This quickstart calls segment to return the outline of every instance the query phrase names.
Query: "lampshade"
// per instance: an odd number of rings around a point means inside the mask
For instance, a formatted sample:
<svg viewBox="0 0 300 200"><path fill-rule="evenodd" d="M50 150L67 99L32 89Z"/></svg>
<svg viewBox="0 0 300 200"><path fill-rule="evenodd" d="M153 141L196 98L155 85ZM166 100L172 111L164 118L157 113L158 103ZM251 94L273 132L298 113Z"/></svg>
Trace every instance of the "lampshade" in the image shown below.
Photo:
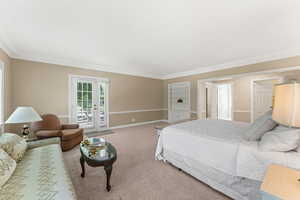
<svg viewBox="0 0 300 200"><path fill-rule="evenodd" d="M275 95L273 112L272 116L273 120L279 123L279 124L286 125L290 127L300 127L300 83L294 82L293 83L289 83L279 84L275 86Z"/></svg>
<svg viewBox="0 0 300 200"><path fill-rule="evenodd" d="M28 123L37 121L41 121L42 119L36 111L31 107L27 107L23 106L25 107L18 107L10 116L5 123Z"/></svg>

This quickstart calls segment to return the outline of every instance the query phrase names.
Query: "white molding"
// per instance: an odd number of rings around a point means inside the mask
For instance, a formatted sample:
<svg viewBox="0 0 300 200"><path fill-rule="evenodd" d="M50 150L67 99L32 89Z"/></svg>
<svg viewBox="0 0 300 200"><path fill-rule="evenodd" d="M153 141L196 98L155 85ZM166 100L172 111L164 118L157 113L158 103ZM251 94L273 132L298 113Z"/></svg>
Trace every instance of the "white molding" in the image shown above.
<svg viewBox="0 0 300 200"><path fill-rule="evenodd" d="M109 128L111 129L115 129L124 128L137 126L149 124L154 123L160 122L164 122L167 120L153 120L155 121L150 121L135 123L123 125L115 126Z"/></svg>
<svg viewBox="0 0 300 200"><path fill-rule="evenodd" d="M283 51L276 52L268 55L255 57L246 59L236 60L232 62L214 65L210 65L192 70L175 73L173 73L166 75L153 74L141 72L132 71L124 70L119 70L123 68L116 66L106 65L99 63L95 63L83 62L74 60L70 60L59 58L48 58L42 57L38 55L22 55L17 52L10 42L3 42L5 37L1 34L2 41L0 37L0 47L12 58L32 61L52 64L61 65L68 67L73 67L85 69L122 74L134 76L139 76L149 78L166 80L185 76L189 76L204 73L226 69L245 66L246 65L255 64L263 62L277 60L291 57L300 55L300 49L291 49ZM119 69L114 69L116 67Z"/></svg>
<svg viewBox="0 0 300 200"><path fill-rule="evenodd" d="M263 56L259 56L251 58L238 60L232 62L214 65L213 64L205 67L201 67L197 69L188 71L175 73L166 75L161 77L163 80L170 79L186 76L189 76L204 73L226 69L245 66L248 65L255 64L263 62L277 60L300 55L300 49L290 49L288 50L282 51Z"/></svg>
<svg viewBox="0 0 300 200"><path fill-rule="evenodd" d="M94 70L104 72L109 72L119 74L123 74L132 76L147 77L145 78L161 79L161 76L154 74L145 73L141 72L137 72L133 70L131 71L127 69L123 69L122 67L118 66L105 65L100 63L93 63L70 60L58 58L45 58L40 56L34 55L28 55L12 54L11 56L12 58L26 60L36 62L37 62L60 65L67 67L72 67L84 69Z"/></svg>
<svg viewBox="0 0 300 200"><path fill-rule="evenodd" d="M163 111L168 109L164 109L162 108L160 109L154 109L140 110L136 110L124 111L110 112L109 113L110 115L121 114L133 113L142 112L148 112Z"/></svg>
<svg viewBox="0 0 300 200"><path fill-rule="evenodd" d="M213 78L202 79L198 79L198 82L202 83L205 82L216 81L229 80L235 78L243 77L246 76L263 75L269 74L272 73L277 73L291 71L296 70L300 70L300 66L291 66L293 67L278 68L280 69L265 70L253 72L249 72L236 74L232 75L227 75L219 77Z"/></svg>

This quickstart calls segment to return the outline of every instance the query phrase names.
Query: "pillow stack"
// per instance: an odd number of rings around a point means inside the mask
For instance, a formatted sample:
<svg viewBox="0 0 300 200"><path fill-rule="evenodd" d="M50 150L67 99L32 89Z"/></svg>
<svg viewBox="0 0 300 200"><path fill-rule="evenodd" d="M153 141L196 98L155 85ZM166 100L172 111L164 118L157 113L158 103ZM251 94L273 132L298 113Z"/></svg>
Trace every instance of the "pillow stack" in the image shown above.
<svg viewBox="0 0 300 200"><path fill-rule="evenodd" d="M25 140L21 137L15 134L9 133L5 133L0 136L0 188L4 185L11 176L16 168L16 162L19 162L24 154L27 148L27 144Z"/></svg>

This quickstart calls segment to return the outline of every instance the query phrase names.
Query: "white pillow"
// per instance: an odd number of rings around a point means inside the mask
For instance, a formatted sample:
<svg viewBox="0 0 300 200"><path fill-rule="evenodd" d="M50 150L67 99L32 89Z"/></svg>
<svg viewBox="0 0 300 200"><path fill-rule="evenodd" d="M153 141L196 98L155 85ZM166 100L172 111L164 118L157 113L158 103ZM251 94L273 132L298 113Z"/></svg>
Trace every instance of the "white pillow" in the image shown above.
<svg viewBox="0 0 300 200"><path fill-rule="evenodd" d="M260 140L263 135L267 132L271 130L275 127L277 126L277 124L276 122L272 120L272 111L270 110L254 121L246 130L243 136L244 139L250 141L255 141Z"/></svg>
<svg viewBox="0 0 300 200"><path fill-rule="evenodd" d="M275 131L271 131L264 134L260 142L259 143L259 149L262 151L268 151L285 152L289 151L294 150L299 147L300 143L300 130L298 129L293 129L295 130L280 131L282 132Z"/></svg>
<svg viewBox="0 0 300 200"><path fill-rule="evenodd" d="M26 151L27 147L27 142L21 137L15 134L11 133L3 133L0 137L0 148L1 148L7 153L16 161L20 161L22 157Z"/></svg>
<svg viewBox="0 0 300 200"><path fill-rule="evenodd" d="M16 163L4 150L0 148L0 188L4 185L11 176L13 173L16 167Z"/></svg>

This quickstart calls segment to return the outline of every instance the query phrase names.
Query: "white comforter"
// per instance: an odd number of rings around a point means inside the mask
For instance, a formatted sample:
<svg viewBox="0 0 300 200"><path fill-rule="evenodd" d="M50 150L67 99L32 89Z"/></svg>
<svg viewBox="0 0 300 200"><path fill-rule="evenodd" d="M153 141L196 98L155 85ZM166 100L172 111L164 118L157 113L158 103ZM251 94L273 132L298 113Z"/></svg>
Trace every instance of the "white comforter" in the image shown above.
<svg viewBox="0 0 300 200"><path fill-rule="evenodd" d="M239 176L261 181L263 178L268 164L273 163L280 164L294 168L300 168L300 157L298 153L260 152L257 147L257 142L251 142L251 143L244 141L242 137L243 131L248 125L247 123L219 120L196 120L192 121L170 126L163 129L159 138L156 151L156 159L161 160L168 160L163 151L173 152L181 155L181 159L188 165L192 165L187 158L192 158L199 162L233 176Z"/></svg>

